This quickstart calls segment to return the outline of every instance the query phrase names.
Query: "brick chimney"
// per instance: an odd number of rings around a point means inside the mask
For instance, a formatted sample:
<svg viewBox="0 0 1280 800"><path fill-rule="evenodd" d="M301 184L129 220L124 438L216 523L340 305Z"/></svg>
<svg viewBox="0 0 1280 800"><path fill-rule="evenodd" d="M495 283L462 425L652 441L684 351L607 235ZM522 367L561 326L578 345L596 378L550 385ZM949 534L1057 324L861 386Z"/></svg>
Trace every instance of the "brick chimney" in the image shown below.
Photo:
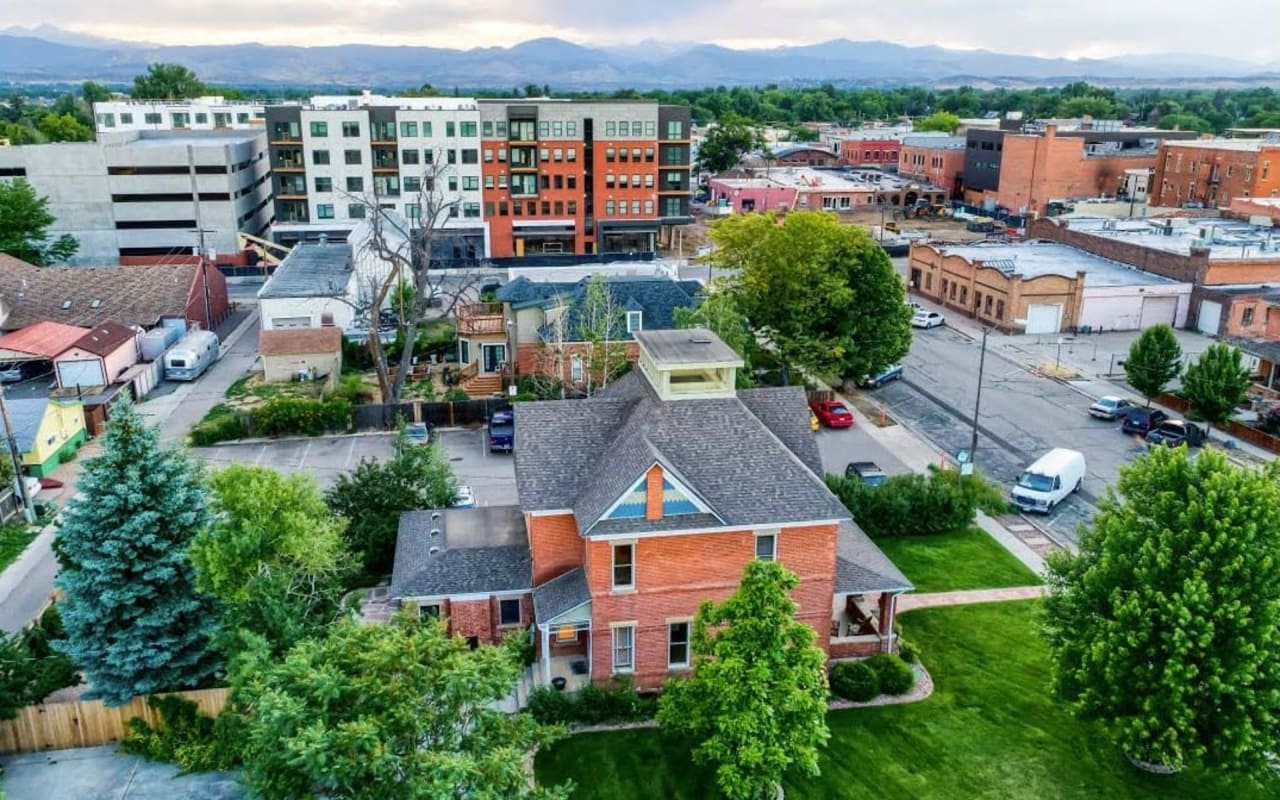
<svg viewBox="0 0 1280 800"><path fill-rule="evenodd" d="M660 521L663 517L663 488L664 478L661 466L655 464L648 472L646 476L646 509L645 518L649 521Z"/></svg>

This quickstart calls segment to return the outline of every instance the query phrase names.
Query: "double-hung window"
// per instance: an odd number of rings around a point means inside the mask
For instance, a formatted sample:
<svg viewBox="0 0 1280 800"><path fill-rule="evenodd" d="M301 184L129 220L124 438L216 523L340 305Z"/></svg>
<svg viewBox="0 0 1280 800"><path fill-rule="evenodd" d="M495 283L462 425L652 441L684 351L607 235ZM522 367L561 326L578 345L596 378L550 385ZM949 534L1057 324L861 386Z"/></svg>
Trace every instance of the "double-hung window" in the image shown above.
<svg viewBox="0 0 1280 800"><path fill-rule="evenodd" d="M758 560L765 561L776 561L777 539L777 533L761 533L756 535L755 542L755 555Z"/></svg>
<svg viewBox="0 0 1280 800"><path fill-rule="evenodd" d="M614 590L629 590L634 588L635 584L634 544L628 543L626 544L617 544L613 545L612 584Z"/></svg>
<svg viewBox="0 0 1280 800"><path fill-rule="evenodd" d="M690 663L690 623L686 621L668 623L668 669L678 669L688 667Z"/></svg>
<svg viewBox="0 0 1280 800"><path fill-rule="evenodd" d="M613 664L613 673L628 673L634 671L635 657L635 624L616 625L612 628Z"/></svg>

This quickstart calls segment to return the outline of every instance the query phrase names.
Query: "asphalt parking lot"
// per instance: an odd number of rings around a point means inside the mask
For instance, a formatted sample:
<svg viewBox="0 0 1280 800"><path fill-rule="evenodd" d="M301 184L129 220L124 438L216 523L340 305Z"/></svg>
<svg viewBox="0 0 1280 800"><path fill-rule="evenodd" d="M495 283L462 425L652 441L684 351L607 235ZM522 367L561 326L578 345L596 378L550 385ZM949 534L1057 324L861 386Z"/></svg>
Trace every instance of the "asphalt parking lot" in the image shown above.
<svg viewBox="0 0 1280 800"><path fill-rule="evenodd" d="M0 762L4 769L4 792L9 800L182 800L242 800L249 795L236 781L235 776L224 773L207 773L179 776L174 765L146 761L139 757L117 753L114 745L6 756Z"/></svg>
<svg viewBox="0 0 1280 800"><path fill-rule="evenodd" d="M485 445L487 435L483 429L455 429L438 431L438 436L450 461L459 483L472 486L478 506L514 505L518 501L514 473L514 455L510 453L489 453Z"/></svg>
<svg viewBox="0 0 1280 800"><path fill-rule="evenodd" d="M338 476L354 469L362 458L369 457L381 460L390 456L395 434L380 434L321 437L252 443L230 443L210 447L192 448L191 453L215 470L237 463L272 467L286 474L301 471L311 474L322 488L326 488L336 481Z"/></svg>

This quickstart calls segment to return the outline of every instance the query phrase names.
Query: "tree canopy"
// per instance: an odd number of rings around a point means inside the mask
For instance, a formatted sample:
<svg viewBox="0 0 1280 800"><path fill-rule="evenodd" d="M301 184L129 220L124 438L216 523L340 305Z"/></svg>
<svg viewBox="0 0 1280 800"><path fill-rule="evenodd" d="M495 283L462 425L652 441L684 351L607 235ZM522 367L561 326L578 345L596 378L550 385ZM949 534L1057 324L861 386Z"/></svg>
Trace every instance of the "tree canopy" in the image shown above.
<svg viewBox="0 0 1280 800"><path fill-rule="evenodd" d="M737 388L747 388L755 384L752 365L753 358L759 351L759 347L749 326L747 318L740 308L736 297L722 279L711 283L703 301L694 308L680 307L674 308L674 320L677 328L701 327L712 331L743 359L745 365L737 371Z"/></svg>
<svg viewBox="0 0 1280 800"><path fill-rule="evenodd" d="M955 114L944 111L940 111L913 122L913 130L921 132L943 132L951 134L957 130L960 124L960 117Z"/></svg>
<svg viewBox="0 0 1280 800"><path fill-rule="evenodd" d="M154 63L149 65L147 73L135 77L131 94L132 99L165 99L170 100L195 98L207 94L208 89L189 68L179 64L165 63Z"/></svg>
<svg viewBox="0 0 1280 800"><path fill-rule="evenodd" d="M910 309L905 300L905 289L889 258L862 227L843 225L832 214L814 211L789 213L781 223L772 213L729 217L716 223L712 236L717 245L713 258L718 266L736 270L727 286L755 332L771 341L785 365L799 366L823 376L857 380L877 372L902 358L911 346Z"/></svg>
<svg viewBox="0 0 1280 800"><path fill-rule="evenodd" d="M441 800L464 797L480 800L561 800L571 787L531 788L524 766L529 751L552 740L558 732L537 724L529 714L508 715L494 705L514 690L522 669L516 644L470 648L461 637L448 637L441 621L401 616L387 624L367 626L351 621L338 624L325 639L301 641L279 661L249 653L236 667L237 695L246 710L244 781L265 800L284 800L321 795L332 800L381 800L392 797L408 800Z"/></svg>
<svg viewBox="0 0 1280 800"><path fill-rule="evenodd" d="M715 767L717 785L729 800L759 800L773 797L774 788L789 769L811 776L818 775L818 750L830 736L825 722L828 695L824 652L817 646L814 628L795 620L796 605L789 595L799 584L799 579L776 562L749 561L738 591L723 603L703 602L695 619L692 642L693 672L689 678L672 678L659 702L658 720L662 727L689 739L695 761Z"/></svg>
<svg viewBox="0 0 1280 800"><path fill-rule="evenodd" d="M1193 459L1186 448L1156 448L1121 470L1118 482L1101 501L1091 529L1081 537L1079 555L1058 554L1049 560L1045 631L1053 653L1055 690L1083 717L1102 720L1126 754L1144 761L1176 768L1196 766L1257 773L1267 770L1280 742L1280 469L1274 463L1261 470L1232 466L1222 454L1206 449Z"/></svg>
<svg viewBox="0 0 1280 800"><path fill-rule="evenodd" d="M1243 366L1240 350L1225 343L1218 342L1210 345L1187 369L1182 382L1183 391L1193 413L1210 422L1222 423L1231 417L1237 406L1246 400L1251 383L1249 370Z"/></svg>
<svg viewBox="0 0 1280 800"><path fill-rule="evenodd" d="M193 537L210 523L207 494L201 471L181 449L161 447L157 428L148 426L128 398L116 402L102 440L102 454L85 461L78 483L80 494L65 507L56 546L62 569L56 583L66 596L59 604L68 637L56 645L83 669L95 695L111 705L123 704L136 695L198 687L213 677L221 663L211 643L218 619L216 602L197 591L187 549Z"/></svg>
<svg viewBox="0 0 1280 800"><path fill-rule="evenodd" d="M708 130L703 141L698 148L698 168L712 172L720 172L735 166L745 154L762 148L764 143L759 131L747 120L735 115L726 115Z"/></svg>
<svg viewBox="0 0 1280 800"><path fill-rule="evenodd" d="M48 198L37 195L33 187L23 177L11 180L0 180L0 252L39 266L64 262L78 252L79 242L72 235L64 234L50 242L48 230L57 219L48 211Z"/></svg>
<svg viewBox="0 0 1280 800"><path fill-rule="evenodd" d="M1127 381L1149 401L1163 392L1170 382L1181 373L1182 351L1172 328L1164 323L1147 328L1131 344L1124 366Z"/></svg>

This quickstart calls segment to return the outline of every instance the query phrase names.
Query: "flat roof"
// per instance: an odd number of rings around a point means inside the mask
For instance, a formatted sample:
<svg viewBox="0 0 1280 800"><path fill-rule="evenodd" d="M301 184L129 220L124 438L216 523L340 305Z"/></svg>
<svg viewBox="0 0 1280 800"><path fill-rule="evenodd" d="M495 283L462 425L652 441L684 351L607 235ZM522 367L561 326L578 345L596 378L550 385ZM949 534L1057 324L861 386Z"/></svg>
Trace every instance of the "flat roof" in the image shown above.
<svg viewBox="0 0 1280 800"><path fill-rule="evenodd" d="M1096 236L1124 241L1140 246L1181 255L1189 255L1192 246L1207 247L1211 261L1219 261L1271 257L1280 260L1280 235L1271 227L1255 226L1246 222L1220 217L1121 219L1094 217L1072 217L1069 222L1071 230Z"/></svg>
<svg viewBox="0 0 1280 800"><path fill-rule="evenodd" d="M107 146L126 148L170 148L189 145L222 147L229 144L252 143L265 135L262 131L252 130L231 130L222 131L183 131L161 136L144 136L134 139L105 143ZM171 133L165 130L165 134Z"/></svg>
<svg viewBox="0 0 1280 800"><path fill-rule="evenodd" d="M1260 139L1206 139L1184 140L1168 140L1165 144L1170 147L1186 147L1204 149L1212 149L1242 151L1247 152L1252 151L1256 152L1260 151L1265 147L1280 147L1280 143L1259 138Z"/></svg>
<svg viewBox="0 0 1280 800"><path fill-rule="evenodd" d="M971 262L980 260L987 266L999 268L1007 274L1017 273L1029 278L1051 275L1072 277L1078 272L1085 272L1084 286L1088 288L1139 285L1175 285L1175 281L1065 245L1051 242L1034 241L1022 243L1001 243L962 245L935 245L943 254L959 256Z"/></svg>
<svg viewBox="0 0 1280 800"><path fill-rule="evenodd" d="M729 187L746 188L766 188L774 186L802 190L822 189L832 191L902 191L917 186L921 191L942 192L947 190L928 183L874 170L819 170L808 167L775 166L767 169L754 169L752 178L726 179L718 181Z"/></svg>
<svg viewBox="0 0 1280 800"><path fill-rule="evenodd" d="M302 297L330 297L344 295L353 272L352 249L349 244L319 243L302 243L295 246L258 293L259 299Z"/></svg>
<svg viewBox="0 0 1280 800"><path fill-rule="evenodd" d="M654 361L662 365L697 364L718 364L743 366L743 359L718 337L705 328L636 331L633 335L644 350L648 352Z"/></svg>

